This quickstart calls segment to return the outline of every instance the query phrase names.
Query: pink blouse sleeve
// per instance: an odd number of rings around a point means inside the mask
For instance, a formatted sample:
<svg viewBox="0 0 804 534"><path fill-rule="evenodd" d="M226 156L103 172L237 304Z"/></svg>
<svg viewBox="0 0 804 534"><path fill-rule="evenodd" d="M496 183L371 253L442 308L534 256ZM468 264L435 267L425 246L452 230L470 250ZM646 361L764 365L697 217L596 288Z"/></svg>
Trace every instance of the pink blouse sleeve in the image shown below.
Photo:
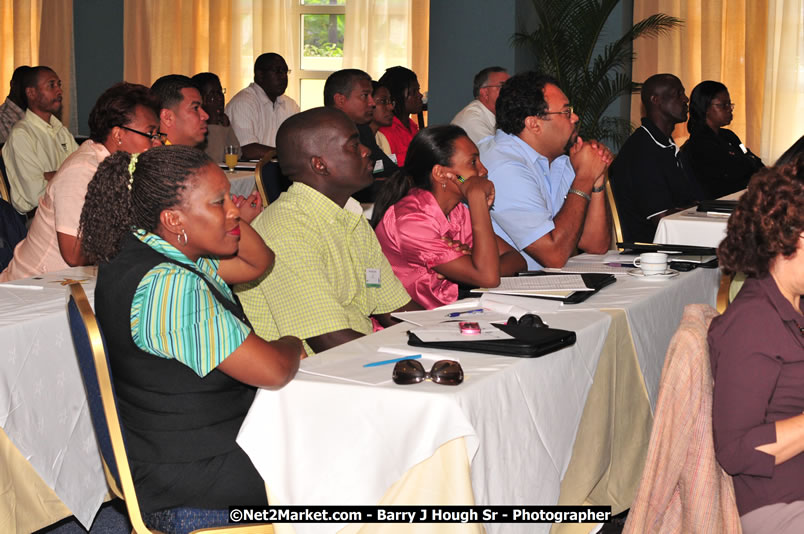
<svg viewBox="0 0 804 534"><path fill-rule="evenodd" d="M409 263L422 265L430 269L434 267L451 261L464 255L446 244L438 230L437 223L425 213L408 213L398 219L394 229L397 234L394 239L398 244L400 253Z"/></svg>

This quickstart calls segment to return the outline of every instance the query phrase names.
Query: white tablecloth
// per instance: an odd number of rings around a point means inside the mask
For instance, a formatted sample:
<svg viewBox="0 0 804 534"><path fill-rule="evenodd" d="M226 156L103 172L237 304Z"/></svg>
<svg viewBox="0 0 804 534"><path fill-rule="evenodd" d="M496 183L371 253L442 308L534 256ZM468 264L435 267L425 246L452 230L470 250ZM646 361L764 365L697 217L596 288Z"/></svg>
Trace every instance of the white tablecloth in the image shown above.
<svg viewBox="0 0 804 534"><path fill-rule="evenodd" d="M577 429L611 318L608 314L589 310L571 313L542 313L544 320L553 327L577 331L577 344L544 357L533 359L427 350L460 361L465 373L465 382L456 388L429 383L413 385L362 385L300 373L288 386L278 391L260 390L237 438L281 504L377 504L391 485L411 467L431 456L441 445L457 437L465 437L476 504L555 504L558 500L561 479L569 462ZM407 349L405 332L411 325L402 324L322 353L313 358L341 359L344 366L355 365L361 355L374 355L378 361L390 356L375 353L380 346ZM547 532L551 525L486 525L490 532ZM341 524L296 524L298 534L334 532ZM390 379L393 365L384 366Z"/></svg>
<svg viewBox="0 0 804 534"><path fill-rule="evenodd" d="M94 292L94 268L79 267L45 275L38 280L21 280L0 286L0 337L3 341L4 354L0 361L0 424L14 445L31 464L43 480L70 509L83 525L89 527L108 490L88 410L87 402L67 320L66 302L69 289L57 282L66 278L85 279L84 288L91 300ZM31 284L45 286L42 290L16 289L12 286Z"/></svg>
<svg viewBox="0 0 804 534"><path fill-rule="evenodd" d="M674 278L652 282L626 275L617 275L617 283L603 289L582 304L563 306L563 309L625 309L652 409L655 408L659 382L666 352L671 338L679 324L686 304L701 303L715 306L720 270L699 268Z"/></svg>
<svg viewBox="0 0 804 534"><path fill-rule="evenodd" d="M231 174L227 169L224 172L230 183L230 193L234 195L248 196L256 188L255 179L255 171L251 170L237 170Z"/></svg>
<svg viewBox="0 0 804 534"><path fill-rule="evenodd" d="M655 400L666 348L687 303L698 302L714 303L718 271L699 269L670 280L649 283L626 275L582 304L564 306L538 299L520 299L553 327L575 330L579 339L576 345L540 359L522 359L463 353L443 353L460 360L467 374L465 383L455 389L428 383L412 386L381 385L369 386L302 374L280 391L260 390L238 438L280 504L373 504L379 502L389 486L448 440L464 436L471 465L472 483L476 504L556 504L561 481L569 462L580 417L611 318L595 309L625 308L652 406ZM345 366L383 346L405 348L405 324L317 355L313 358L339 358ZM486 524L490 532L547 532L551 525ZM342 525L295 524L297 533L333 532Z"/></svg>
<svg viewBox="0 0 804 534"><path fill-rule="evenodd" d="M728 217L723 215L708 215L702 212L697 212L694 207L681 212L662 218L659 223L654 239L654 243L701 246L710 247L717 247L726 234Z"/></svg>
<svg viewBox="0 0 804 534"><path fill-rule="evenodd" d="M726 235L728 216L720 214L708 214L704 212L698 212L697 208L694 207L660 219L653 243L686 245L710 247L717 247ZM723 197L719 200L737 200L742 195L743 190Z"/></svg>

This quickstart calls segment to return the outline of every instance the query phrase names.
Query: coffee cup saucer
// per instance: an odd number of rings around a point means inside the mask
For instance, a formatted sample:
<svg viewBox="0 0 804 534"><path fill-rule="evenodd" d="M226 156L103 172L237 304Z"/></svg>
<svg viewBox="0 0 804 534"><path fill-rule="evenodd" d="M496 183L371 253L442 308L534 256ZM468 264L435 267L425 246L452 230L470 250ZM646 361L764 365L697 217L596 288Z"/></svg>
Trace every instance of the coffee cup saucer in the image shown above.
<svg viewBox="0 0 804 534"><path fill-rule="evenodd" d="M645 280L652 281L666 280L675 277L679 275L679 271L669 268L662 272L654 274L646 275L640 268L636 268L628 271L628 275Z"/></svg>

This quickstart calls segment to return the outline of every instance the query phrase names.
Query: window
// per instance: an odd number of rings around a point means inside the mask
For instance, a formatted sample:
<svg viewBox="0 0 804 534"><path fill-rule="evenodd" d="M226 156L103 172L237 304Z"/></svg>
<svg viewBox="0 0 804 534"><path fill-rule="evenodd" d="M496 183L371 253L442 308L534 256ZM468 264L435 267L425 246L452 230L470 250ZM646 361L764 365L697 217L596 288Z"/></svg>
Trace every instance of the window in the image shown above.
<svg viewBox="0 0 804 534"><path fill-rule="evenodd" d="M300 24L300 72L298 77L299 83L300 106L302 110L323 105L323 90L326 78L333 72L343 68L343 57L346 10L346 0L299 0L298 9L298 20Z"/></svg>

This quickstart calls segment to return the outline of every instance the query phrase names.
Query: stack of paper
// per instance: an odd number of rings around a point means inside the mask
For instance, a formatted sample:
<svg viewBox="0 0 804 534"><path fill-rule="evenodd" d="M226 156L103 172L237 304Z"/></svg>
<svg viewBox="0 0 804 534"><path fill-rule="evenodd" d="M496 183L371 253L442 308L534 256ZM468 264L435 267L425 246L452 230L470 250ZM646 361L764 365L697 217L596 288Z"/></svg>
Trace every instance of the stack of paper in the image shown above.
<svg viewBox="0 0 804 534"><path fill-rule="evenodd" d="M481 288L476 291L502 294L532 296L557 297L563 298L568 297L577 291L593 291L584 282L582 277L577 274L568 274L566 275L536 276L502 277L500 285L496 288Z"/></svg>

